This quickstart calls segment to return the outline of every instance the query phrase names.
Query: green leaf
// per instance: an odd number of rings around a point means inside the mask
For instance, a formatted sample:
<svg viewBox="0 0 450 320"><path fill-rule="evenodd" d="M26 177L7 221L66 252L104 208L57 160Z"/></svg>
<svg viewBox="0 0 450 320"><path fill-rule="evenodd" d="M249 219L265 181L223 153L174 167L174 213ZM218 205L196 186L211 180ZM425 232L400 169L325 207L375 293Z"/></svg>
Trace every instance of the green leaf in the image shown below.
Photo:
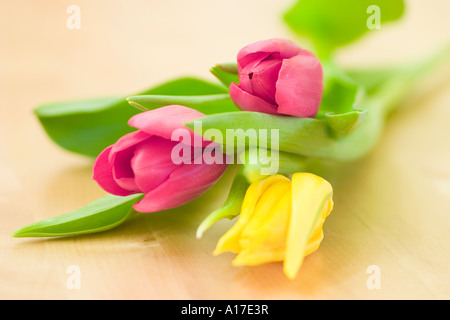
<svg viewBox="0 0 450 320"><path fill-rule="evenodd" d="M270 148L277 142L272 140L274 136L272 130L278 130L279 150L308 157L342 160L352 160L363 155L371 148L374 141L369 128L380 121L380 115L375 112L370 124L366 124L367 120L350 135L341 139L337 139L329 133L329 127L325 120L310 118L300 118L265 114L265 113L241 111L205 116L185 125L199 134L204 134L206 130L213 129L219 130L222 136L225 151L235 148L239 149L260 147L265 148ZM259 135L260 129L267 130L267 135L263 137Z"/></svg>
<svg viewBox="0 0 450 320"><path fill-rule="evenodd" d="M359 84L350 78L335 66L330 64L324 64L324 88L322 100L316 118L322 118L327 113L332 112L336 114L349 112L354 110L355 107L360 107L360 100L363 90Z"/></svg>
<svg viewBox="0 0 450 320"><path fill-rule="evenodd" d="M221 81L224 86L228 88L232 82L237 83L239 83L238 73L237 69L237 65L234 63L230 63L228 64L219 64L211 68L210 71L219 81Z"/></svg>
<svg viewBox="0 0 450 320"><path fill-rule="evenodd" d="M350 112L338 114L330 113L325 114L325 120L330 130L331 134L337 138L343 138L349 135L362 125L368 114L368 110L356 110Z"/></svg>
<svg viewBox="0 0 450 320"><path fill-rule="evenodd" d="M314 44L320 56L326 58L336 48L347 44L359 38L369 31L368 24L368 19L376 12L368 11L369 6L375 5L379 7L381 28L383 28L385 23L399 19L403 14L405 5L403 0L341 0L337 1L323 0L299 0L284 16L284 20L293 31L302 36L309 38Z"/></svg>
<svg viewBox="0 0 450 320"><path fill-rule="evenodd" d="M330 134L336 138L342 138L347 136L359 127L367 117L367 110L359 109L361 101L365 93L364 88L334 66L327 63L324 67L324 91L322 101L318 112L315 118L324 120L328 127Z"/></svg>
<svg viewBox="0 0 450 320"><path fill-rule="evenodd" d="M238 75L238 67L236 62L227 62L229 63L224 63L216 64L216 67L221 70L231 75Z"/></svg>
<svg viewBox="0 0 450 320"><path fill-rule="evenodd" d="M128 119L141 111L130 106L124 97L122 98L104 98L47 104L36 108L35 113L50 138L64 149L87 156L95 157L105 148L114 143L122 136L137 129L127 126ZM229 91L219 85L194 78L180 78L140 93L144 95L192 95L225 94ZM234 111L237 110L232 101L218 103L208 103L202 104L199 111L208 114L229 110ZM160 105L155 104L146 106L150 109L158 108Z"/></svg>
<svg viewBox="0 0 450 320"><path fill-rule="evenodd" d="M108 195L75 211L56 217L34 223L24 227L16 231L11 235L14 237L45 237L66 236L98 232L111 229L121 224L134 213L132 205L142 198L143 194L136 194L126 197L121 197L112 195Z"/></svg>
<svg viewBox="0 0 450 320"><path fill-rule="evenodd" d="M164 95L140 95L128 97L127 100L129 104L136 107L141 110L148 110L156 104L161 106L174 105L182 105L187 107L194 108L199 111L205 109L204 104L208 105L207 109L212 109L211 105L214 104L214 111L217 113L235 111L239 110L232 104L231 99L229 94L210 94L208 95L198 95L180 96L174 95L170 96Z"/></svg>

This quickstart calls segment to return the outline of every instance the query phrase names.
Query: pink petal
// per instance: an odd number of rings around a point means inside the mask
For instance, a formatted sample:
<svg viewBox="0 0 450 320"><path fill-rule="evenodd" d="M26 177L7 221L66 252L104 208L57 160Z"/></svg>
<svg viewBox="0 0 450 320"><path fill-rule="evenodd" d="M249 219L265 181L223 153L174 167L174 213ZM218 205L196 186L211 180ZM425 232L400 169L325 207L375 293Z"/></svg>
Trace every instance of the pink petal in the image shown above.
<svg viewBox="0 0 450 320"><path fill-rule="evenodd" d="M271 104L276 105L275 99L276 87L276 83L278 79L279 72L282 64L282 60L276 59L269 59L257 63L255 66L253 63L248 64L242 71L239 78L240 80L240 88L245 91L262 99Z"/></svg>
<svg viewBox="0 0 450 320"><path fill-rule="evenodd" d="M143 193L147 193L167 180L171 173L176 169L181 166L181 164L175 165L171 158L171 154L173 147L178 143L155 136L154 136L139 144L136 148L133 159L131 161L131 166L136 177L135 181L138 187Z"/></svg>
<svg viewBox="0 0 450 320"><path fill-rule="evenodd" d="M276 87L277 88L275 97L278 105L278 113L299 117L315 117L322 99L323 87L323 71L320 61L313 55L307 51L303 51L301 54L289 59L283 61Z"/></svg>
<svg viewBox="0 0 450 320"><path fill-rule="evenodd" d="M238 73L240 74L244 68L248 66L249 64L253 64L255 65L259 63L268 57L273 53L270 52L255 52L246 55L239 59L238 57ZM239 53L238 56L239 58Z"/></svg>
<svg viewBox="0 0 450 320"><path fill-rule="evenodd" d="M141 131L135 131L120 138L112 147L109 157L109 161L112 167L112 174L117 184L124 189L136 192L141 192L135 182L135 176L131 166L131 159L133 158L135 149L138 144L150 138L150 135Z"/></svg>
<svg viewBox="0 0 450 320"><path fill-rule="evenodd" d="M112 146L112 151L109 157L110 161L111 161L115 154L116 153L127 149L128 148L132 147L150 137L151 135L141 131L134 131L123 136L113 145Z"/></svg>
<svg viewBox="0 0 450 320"><path fill-rule="evenodd" d="M261 112L271 114L277 114L277 106L273 105L258 97L250 94L244 91L236 84L232 83L229 89L231 98L235 105L239 107L241 110L248 111Z"/></svg>
<svg viewBox="0 0 450 320"><path fill-rule="evenodd" d="M126 196L134 193L134 192L126 190L120 187L115 181L112 174L112 167L108 160L112 147L112 145L101 152L97 158L94 164L93 169L93 178L99 185L102 188L107 192L115 195L122 196Z"/></svg>
<svg viewBox="0 0 450 320"><path fill-rule="evenodd" d="M171 105L148 111L133 116L128 122L130 126L135 127L151 135L156 135L166 139L171 140L172 133L177 129L184 128L190 132L192 138L191 145L194 145L194 136L200 142L201 140L202 146L206 146L211 142L205 140L199 135L196 134L191 130L184 126L185 123L193 121L198 118L205 116L204 114L196 110L183 106L175 105Z"/></svg>
<svg viewBox="0 0 450 320"><path fill-rule="evenodd" d="M269 54L278 53L280 59L288 59L298 54L302 50L299 46L293 42L285 39L273 38L275 39L264 40L256 42L246 46L240 50L237 57L238 65L240 68L244 68L248 63L257 59L261 60L266 58L268 55L261 59L265 54Z"/></svg>
<svg viewBox="0 0 450 320"><path fill-rule="evenodd" d="M141 212L155 212L180 206L200 196L214 184L218 180L225 170L227 166L226 164L184 164L171 173L170 177L163 183L151 191L140 201L133 206L134 209Z"/></svg>
<svg viewBox="0 0 450 320"><path fill-rule="evenodd" d="M136 192L141 192L135 181L135 176L133 171L131 167L131 160L134 156L135 146L134 146L122 151L117 153L116 157L113 163L113 176L117 184L121 187L128 190Z"/></svg>
<svg viewBox="0 0 450 320"><path fill-rule="evenodd" d="M252 79L250 79L250 75L252 71L261 61L257 60L251 62L244 67L239 73L239 85L240 89L250 94L253 94L252 81Z"/></svg>

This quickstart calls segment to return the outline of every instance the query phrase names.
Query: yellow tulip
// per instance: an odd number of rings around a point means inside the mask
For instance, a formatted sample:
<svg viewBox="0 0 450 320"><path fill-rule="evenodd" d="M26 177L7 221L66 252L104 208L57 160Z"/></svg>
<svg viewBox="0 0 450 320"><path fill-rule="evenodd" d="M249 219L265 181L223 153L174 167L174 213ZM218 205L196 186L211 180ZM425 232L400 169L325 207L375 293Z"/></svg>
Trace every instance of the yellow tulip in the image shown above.
<svg viewBox="0 0 450 320"><path fill-rule="evenodd" d="M214 252L215 255L228 251L238 254L233 261L233 265L256 265L276 261L284 261L284 272L288 278L294 279L305 257L318 249L323 238L323 224L333 207L332 195L333 191L331 185L321 177L308 173L295 173L291 180L281 175L274 175L251 184L247 190L239 218L233 227L221 237Z"/></svg>

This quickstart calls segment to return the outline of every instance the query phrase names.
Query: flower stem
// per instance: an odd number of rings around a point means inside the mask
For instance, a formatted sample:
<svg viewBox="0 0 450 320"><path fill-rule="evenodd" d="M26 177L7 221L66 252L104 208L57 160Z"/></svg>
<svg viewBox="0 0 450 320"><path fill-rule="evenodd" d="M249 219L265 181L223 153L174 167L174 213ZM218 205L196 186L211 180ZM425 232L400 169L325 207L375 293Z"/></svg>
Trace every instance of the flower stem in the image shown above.
<svg viewBox="0 0 450 320"><path fill-rule="evenodd" d="M249 184L243 173L243 168L241 167L237 173L232 184L230 191L227 198L222 206L213 212L205 219L202 222L199 226L196 233L196 237L200 239L206 230L207 230L217 221L221 219L226 218L232 219L240 214L241 208L247 188L248 188Z"/></svg>

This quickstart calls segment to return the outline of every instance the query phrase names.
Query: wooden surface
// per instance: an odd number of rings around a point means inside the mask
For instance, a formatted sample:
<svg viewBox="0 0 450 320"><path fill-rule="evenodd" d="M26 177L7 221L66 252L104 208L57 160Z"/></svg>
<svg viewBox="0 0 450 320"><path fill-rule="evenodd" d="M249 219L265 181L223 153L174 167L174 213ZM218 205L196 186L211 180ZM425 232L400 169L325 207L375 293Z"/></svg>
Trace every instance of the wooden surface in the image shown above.
<svg viewBox="0 0 450 320"><path fill-rule="evenodd" d="M220 204L231 181L228 174L203 197L179 209L153 214L139 215L117 229L103 233L63 239L15 239L10 237L11 232L24 225L76 209L105 194L91 179L91 161L61 150L48 139L32 113L33 108L44 102L107 95L130 94L173 77L190 74L212 79L207 72L213 63L233 60L240 47L254 41L277 36L293 37L278 17L293 2L264 0L120 1L10 1L0 3L0 299L364 299L450 299L450 125L450 83L447 71L441 70L439 81L434 77L427 79L405 104L403 111L393 115L378 146L369 157L338 169L331 177L335 192L335 208L325 225L325 239L319 251L307 258L297 279L293 281L286 280L279 262L252 268L231 267L232 254L212 257L216 241L234 222L219 222L200 240L195 239L195 230L200 220ZM403 22L373 32L365 39L340 53L341 62L350 65L375 65L381 63L418 59L447 42L450 31L447 17L450 3L441 0L425 1L409 1L408 11ZM70 30L66 27L67 7L75 3L81 7L81 30ZM372 290L367 288L368 268L371 264L379 267L381 288ZM68 266L79 266L81 289L67 288Z"/></svg>

